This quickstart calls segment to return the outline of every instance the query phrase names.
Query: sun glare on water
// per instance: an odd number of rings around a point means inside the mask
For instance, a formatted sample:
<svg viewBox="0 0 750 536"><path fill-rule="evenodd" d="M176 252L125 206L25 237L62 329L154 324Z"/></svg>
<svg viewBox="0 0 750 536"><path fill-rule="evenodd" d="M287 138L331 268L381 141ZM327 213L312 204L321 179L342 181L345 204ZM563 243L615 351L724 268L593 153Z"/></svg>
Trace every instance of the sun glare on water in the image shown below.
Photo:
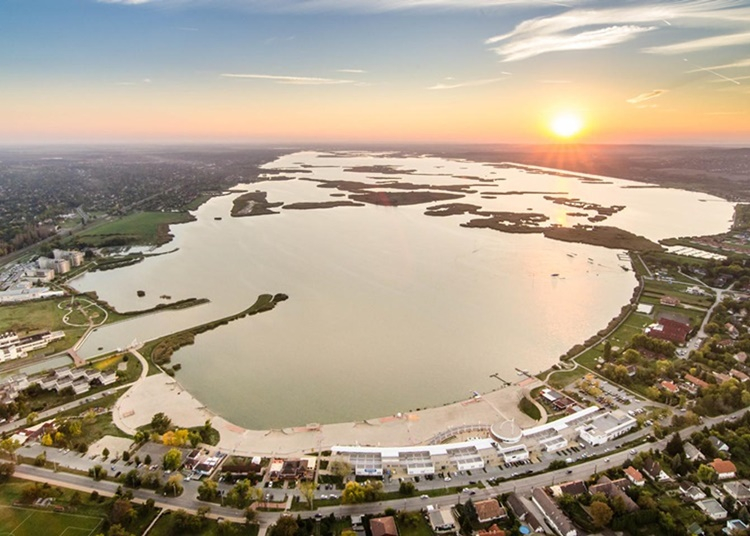
<svg viewBox="0 0 750 536"><path fill-rule="evenodd" d="M583 121L579 116L570 113L566 113L555 116L550 123L550 128L554 135L561 138L571 138L580 133L583 127Z"/></svg>

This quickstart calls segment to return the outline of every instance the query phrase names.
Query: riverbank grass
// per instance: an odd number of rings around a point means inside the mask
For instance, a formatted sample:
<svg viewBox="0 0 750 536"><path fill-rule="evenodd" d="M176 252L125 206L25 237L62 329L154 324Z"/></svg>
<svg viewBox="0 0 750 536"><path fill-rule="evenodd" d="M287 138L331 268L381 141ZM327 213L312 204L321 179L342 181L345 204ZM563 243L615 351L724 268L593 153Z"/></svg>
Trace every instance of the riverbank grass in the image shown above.
<svg viewBox="0 0 750 536"><path fill-rule="evenodd" d="M82 233L75 238L80 245L95 247L106 245L160 245L168 242L171 238L169 234L169 225L190 222L195 218L186 212L141 212L126 216L118 220L107 223L88 231Z"/></svg>

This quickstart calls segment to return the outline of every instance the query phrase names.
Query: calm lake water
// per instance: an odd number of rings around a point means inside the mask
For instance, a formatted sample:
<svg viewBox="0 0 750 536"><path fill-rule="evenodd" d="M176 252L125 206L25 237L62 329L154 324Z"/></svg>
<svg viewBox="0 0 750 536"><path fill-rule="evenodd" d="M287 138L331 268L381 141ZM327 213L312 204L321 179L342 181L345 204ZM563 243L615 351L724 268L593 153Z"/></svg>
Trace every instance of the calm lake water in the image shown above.
<svg viewBox="0 0 750 536"><path fill-rule="evenodd" d="M491 374L516 382L516 366L534 372L550 367L568 349L604 327L630 298L637 281L619 251L551 240L536 234L510 234L458 226L470 216L427 217L424 208L441 203L399 207L371 206L310 210L278 210L281 214L236 218L228 216L237 193L211 199L195 212L197 221L171 227L175 239L160 250L179 250L118 270L86 274L74 283L78 291L96 290L100 297L122 311L148 308L162 301L159 296L209 298L211 303L192 309L154 314L100 328L83 344L80 354L89 357L241 311L261 293L288 293L289 299L272 311L230 323L196 338L196 344L177 351L172 362L183 365L176 378L209 408L236 423L251 428L277 428L316 422L358 420L451 402L501 387ZM310 180L345 180L372 183L397 179L416 184L471 184L475 193L454 201L481 205L485 210L546 213L557 224L589 223L579 209L553 203L541 194L512 194L486 199L488 193L539 191L602 205L624 205L628 207L603 222L657 240L667 237L717 233L728 229L733 205L708 195L661 188L630 188L640 184L608 178L599 183L577 177L443 159L381 155L294 153L267 165L294 179L237 186L237 190L267 192L270 202L328 201L346 199ZM350 166L388 165L417 172L399 175L346 171ZM135 295L139 288L147 293L143 299ZM485 182L455 176L493 179Z"/></svg>

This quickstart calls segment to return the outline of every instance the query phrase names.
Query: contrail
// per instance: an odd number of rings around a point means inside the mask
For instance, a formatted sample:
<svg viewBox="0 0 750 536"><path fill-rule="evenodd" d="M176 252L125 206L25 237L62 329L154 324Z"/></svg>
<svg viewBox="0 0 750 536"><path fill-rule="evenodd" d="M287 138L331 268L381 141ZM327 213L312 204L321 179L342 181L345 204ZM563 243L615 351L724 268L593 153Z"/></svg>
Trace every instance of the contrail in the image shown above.
<svg viewBox="0 0 750 536"><path fill-rule="evenodd" d="M696 66L697 70L704 71L711 73L719 78L737 85L742 85L739 81L723 75L711 69L702 67L696 64L691 64ZM683 60L686 62L691 63L686 59Z"/></svg>

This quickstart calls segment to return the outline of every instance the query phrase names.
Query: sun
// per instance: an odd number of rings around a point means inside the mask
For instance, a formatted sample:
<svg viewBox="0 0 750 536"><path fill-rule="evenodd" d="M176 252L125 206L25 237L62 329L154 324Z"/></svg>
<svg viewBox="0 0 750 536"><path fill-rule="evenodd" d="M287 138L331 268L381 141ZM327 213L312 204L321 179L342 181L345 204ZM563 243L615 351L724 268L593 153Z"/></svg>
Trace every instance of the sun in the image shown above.
<svg viewBox="0 0 750 536"><path fill-rule="evenodd" d="M572 113L562 113L553 118L550 124L551 131L558 137L567 139L575 136L580 133L583 127L583 122L580 116Z"/></svg>

